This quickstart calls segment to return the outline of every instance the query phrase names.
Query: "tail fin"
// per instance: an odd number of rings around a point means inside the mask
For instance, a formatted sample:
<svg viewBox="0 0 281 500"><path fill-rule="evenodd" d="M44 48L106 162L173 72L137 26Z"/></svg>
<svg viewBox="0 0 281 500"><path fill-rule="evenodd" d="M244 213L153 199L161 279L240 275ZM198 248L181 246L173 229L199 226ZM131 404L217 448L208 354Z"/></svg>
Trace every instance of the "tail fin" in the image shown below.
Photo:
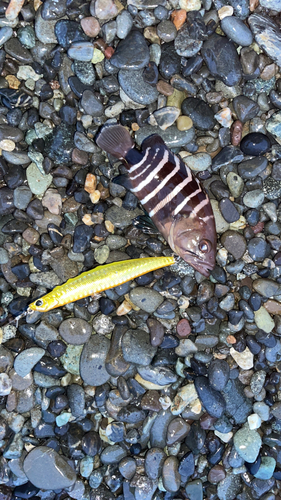
<svg viewBox="0 0 281 500"><path fill-rule="evenodd" d="M120 125L115 125L109 124L103 126L101 130L96 137L96 142L99 147L108 153L120 159L125 158L129 151L134 147L134 143L129 133L126 128Z"/></svg>

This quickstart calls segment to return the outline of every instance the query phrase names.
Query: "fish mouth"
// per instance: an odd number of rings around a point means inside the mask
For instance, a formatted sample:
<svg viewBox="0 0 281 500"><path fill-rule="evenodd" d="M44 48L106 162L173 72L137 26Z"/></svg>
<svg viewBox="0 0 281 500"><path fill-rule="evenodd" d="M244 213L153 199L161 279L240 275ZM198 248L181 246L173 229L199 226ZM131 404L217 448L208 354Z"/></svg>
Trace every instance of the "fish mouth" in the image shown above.
<svg viewBox="0 0 281 500"><path fill-rule="evenodd" d="M211 272L214 268L215 267L211 263L202 261L198 256L197 254L189 250L185 252L183 258L186 262L192 266L195 270L199 272L204 276L208 278L209 277Z"/></svg>

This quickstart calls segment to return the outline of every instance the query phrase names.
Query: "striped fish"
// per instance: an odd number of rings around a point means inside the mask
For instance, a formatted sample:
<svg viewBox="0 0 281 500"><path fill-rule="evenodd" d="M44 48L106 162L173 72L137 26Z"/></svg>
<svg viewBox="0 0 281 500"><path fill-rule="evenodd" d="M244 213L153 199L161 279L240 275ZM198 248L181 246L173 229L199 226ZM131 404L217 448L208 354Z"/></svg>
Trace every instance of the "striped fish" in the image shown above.
<svg viewBox="0 0 281 500"><path fill-rule="evenodd" d="M104 125L96 138L96 143L100 148L121 160L127 168L132 192L136 195L157 228L169 244L173 251L207 278L215 265L216 245L216 233L214 217L209 199L200 183L187 166L175 155L169 150L160 136L153 135L144 140L140 151L134 147L134 143L127 129L120 125Z"/></svg>

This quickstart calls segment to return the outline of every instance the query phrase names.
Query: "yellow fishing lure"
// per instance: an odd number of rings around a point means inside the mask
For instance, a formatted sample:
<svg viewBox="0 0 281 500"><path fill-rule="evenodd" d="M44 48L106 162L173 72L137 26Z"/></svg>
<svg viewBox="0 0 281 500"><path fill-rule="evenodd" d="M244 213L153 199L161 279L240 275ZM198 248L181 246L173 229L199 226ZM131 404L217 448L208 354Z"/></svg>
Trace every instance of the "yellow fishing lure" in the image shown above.
<svg viewBox="0 0 281 500"><path fill-rule="evenodd" d="M103 291L115 287L142 275L157 269L171 265L175 263L175 257L157 257L134 259L112 263L107 265L95 267L93 270L87 271L76 277L68 280L65 284L56 287L49 293L33 302L29 306L29 310L35 311L46 312L53 309Z"/></svg>

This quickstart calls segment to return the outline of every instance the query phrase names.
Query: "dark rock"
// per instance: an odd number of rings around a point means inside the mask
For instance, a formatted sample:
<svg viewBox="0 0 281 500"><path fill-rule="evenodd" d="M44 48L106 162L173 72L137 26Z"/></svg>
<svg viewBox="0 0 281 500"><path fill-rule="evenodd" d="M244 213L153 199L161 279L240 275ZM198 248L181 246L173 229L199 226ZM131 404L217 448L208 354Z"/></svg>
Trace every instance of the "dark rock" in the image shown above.
<svg viewBox="0 0 281 500"><path fill-rule="evenodd" d="M182 106L182 111L184 115L190 116L196 128L200 130L209 130L213 128L216 122L214 118L214 114L212 110L209 105L202 100L197 98L188 98L183 101Z"/></svg>
<svg viewBox="0 0 281 500"><path fill-rule="evenodd" d="M246 155L254 156L258 156L262 155L268 151L269 151L271 144L269 138L265 135L260 132L253 132L244 136L240 144L241 151Z"/></svg>
<svg viewBox="0 0 281 500"><path fill-rule="evenodd" d="M195 387L199 398L209 415L218 418L222 416L225 410L226 404L222 395L216 390L211 386L207 378L202 376L200 376L195 378Z"/></svg>
<svg viewBox="0 0 281 500"><path fill-rule="evenodd" d="M201 52L204 59L212 75L222 81L228 86L234 86L240 82L242 74L242 69L236 49L233 43L226 38L216 34L213 34L203 45Z"/></svg>

